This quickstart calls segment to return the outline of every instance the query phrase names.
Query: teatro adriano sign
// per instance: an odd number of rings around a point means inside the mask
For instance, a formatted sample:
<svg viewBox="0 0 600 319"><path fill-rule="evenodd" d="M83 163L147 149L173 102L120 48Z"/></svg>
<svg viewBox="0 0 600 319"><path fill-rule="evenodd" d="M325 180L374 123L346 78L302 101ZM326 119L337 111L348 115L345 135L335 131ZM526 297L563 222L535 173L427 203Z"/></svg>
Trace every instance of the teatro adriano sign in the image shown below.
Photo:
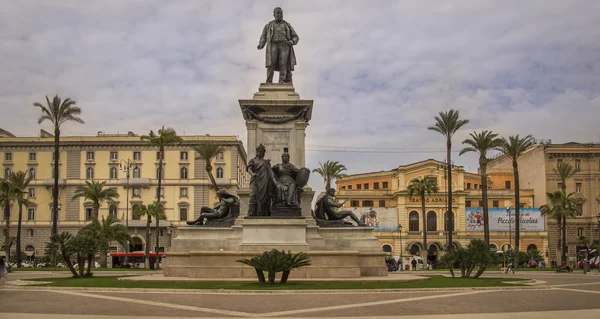
<svg viewBox="0 0 600 319"><path fill-rule="evenodd" d="M447 197L426 197L425 200L426 203L447 203ZM419 203L421 202L421 198L419 197L412 197L410 200L410 202L415 203ZM455 203L457 198L453 197L452 200L453 203Z"/></svg>

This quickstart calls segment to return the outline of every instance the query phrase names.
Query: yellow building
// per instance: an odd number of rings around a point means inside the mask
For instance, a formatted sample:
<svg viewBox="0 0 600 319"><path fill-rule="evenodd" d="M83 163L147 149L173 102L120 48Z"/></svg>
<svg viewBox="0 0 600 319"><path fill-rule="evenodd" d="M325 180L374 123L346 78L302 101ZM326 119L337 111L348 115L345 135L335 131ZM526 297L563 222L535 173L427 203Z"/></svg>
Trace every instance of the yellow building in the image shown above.
<svg viewBox="0 0 600 319"><path fill-rule="evenodd" d="M111 207L104 202L100 208L99 218L112 214L128 224L133 240L130 247L134 251L145 250L145 220L134 220L131 213L137 205L155 202L158 167L158 151L131 131L127 134L105 134L100 132L97 136L61 136L59 163L59 231L77 232L89 222L92 212L91 202L80 199L72 200L76 187L90 180L106 182L106 187L116 188L120 196ZM205 141L213 141L225 148L212 163L214 176L219 187L236 195L237 190L248 182L245 170L246 153L241 142L234 136L183 136L183 144L165 148L161 203L165 209L167 221L160 221L160 248L168 247L176 229L172 226L179 226L198 217L202 206L212 206L216 200L216 195L210 184L204 161L196 159L194 146ZM41 257L50 234L53 179L53 136L42 130L39 137L16 137L8 132L0 129L0 160L2 164L1 178L6 178L13 172L26 170L33 179L28 188L28 198L33 204L24 209L22 224L22 247L27 254ZM14 204L11 209L11 234L15 235L19 208ZM111 248L122 252L123 248L116 245ZM155 243L150 243L150 249L154 251ZM126 169L129 160L129 179ZM2 224L6 217L1 213ZM152 229L154 241L156 232Z"/></svg>
<svg viewBox="0 0 600 319"><path fill-rule="evenodd" d="M586 143L577 143L553 144L549 141L542 141L526 151L518 160L520 174L519 175L521 188L534 189L535 202L536 208L547 203L546 192L552 192L560 189L560 181L554 171L558 164L567 163L580 170L567 182L566 189L568 193L575 193L579 213L576 217L567 219L567 245L569 262L574 263L576 257L583 258L583 255L577 256L582 247L577 247L577 240L580 236L584 236L591 241L599 239L599 235L597 215L600 214L600 144ZM548 218L547 222L550 245L549 251L551 260L560 260L560 253L556 253L559 236L555 220ZM512 169L512 161L504 155L489 162L488 167L493 170Z"/></svg>
<svg viewBox="0 0 600 319"><path fill-rule="evenodd" d="M439 189L438 193L426 196L426 208L428 247L427 258L433 262L439 259L446 243L447 197L447 186L445 163L432 160L426 160L385 171L350 175L336 180L339 201L348 200L344 207L351 208L359 207L372 208L376 211L380 208L395 208L397 213L397 223L403 227L400 234L396 225L395 231L376 231L375 235L379 238L383 249L394 255L419 255L424 257L421 201L418 195L409 196L407 188L411 180L418 178L427 178L435 181ZM454 212L454 223L453 242L455 246L467 245L472 238L483 238L483 232L467 229L468 218L467 211L481 206L481 175L465 172L463 166L454 166L452 171L453 189L452 212ZM490 209L504 210L509 207L514 215L514 182L512 171L499 170L489 172L488 177L492 181L488 186L488 201ZM537 249L543 252L547 249L547 232L543 231L535 231L521 232L520 250ZM504 250L510 246L514 232L504 231L492 231L490 235L492 248ZM536 207L532 189L521 189L521 207L528 208Z"/></svg>

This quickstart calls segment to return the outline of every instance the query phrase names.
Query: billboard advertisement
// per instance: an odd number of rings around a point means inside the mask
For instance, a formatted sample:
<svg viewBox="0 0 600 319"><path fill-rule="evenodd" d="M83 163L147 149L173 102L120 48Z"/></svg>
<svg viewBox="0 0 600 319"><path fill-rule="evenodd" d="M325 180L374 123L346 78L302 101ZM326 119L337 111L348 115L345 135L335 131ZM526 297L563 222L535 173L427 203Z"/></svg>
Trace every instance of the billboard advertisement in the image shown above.
<svg viewBox="0 0 600 319"><path fill-rule="evenodd" d="M510 208L507 212L507 208L488 208L489 218L489 225L490 231L503 231L507 232L511 230L515 231L515 213L514 208ZM536 232L545 230L545 226L544 219L539 208L520 208L520 232ZM466 230L469 232L484 232L484 227L483 208L479 207L477 208L466 208Z"/></svg>
<svg viewBox="0 0 600 319"><path fill-rule="evenodd" d="M351 207L349 208L340 208L340 210L351 210L359 219L370 227L374 227L375 232L398 232L398 212L397 208L388 208L380 207L382 208L359 207ZM348 216L347 220L352 223L352 221Z"/></svg>

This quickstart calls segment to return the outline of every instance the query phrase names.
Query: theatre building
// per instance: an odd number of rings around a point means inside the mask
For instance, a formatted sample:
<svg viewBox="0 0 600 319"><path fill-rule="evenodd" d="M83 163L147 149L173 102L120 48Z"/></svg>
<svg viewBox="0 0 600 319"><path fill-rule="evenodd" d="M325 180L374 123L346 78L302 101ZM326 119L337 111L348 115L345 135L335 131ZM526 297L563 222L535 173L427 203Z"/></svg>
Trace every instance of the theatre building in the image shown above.
<svg viewBox="0 0 600 319"><path fill-rule="evenodd" d="M417 255L434 263L439 259L445 248L446 243L448 214L454 214L453 243L455 247L466 246L472 238L483 238L483 229L481 175L474 173L465 172L463 166L452 166L453 197L450 212L448 212L447 193L447 169L444 163L432 159L401 166L391 170L350 175L336 180L339 201L347 201L343 207L353 211L368 224L374 227L375 236L379 238L383 250L388 252L393 256ZM488 200L490 220L490 247L499 251L505 251L514 244L514 180L512 170L499 169L488 171ZM538 205L534 200L534 190L521 188L520 193L520 206L522 210L520 251L537 249L544 255L548 248L548 239L543 218L539 212ZM439 189L437 193L425 196L425 215L423 216L420 196L416 194L410 197L407 187L414 178L423 178L430 179L436 183ZM423 231L427 232L428 248L423 247ZM427 218L427 229L423 229L423 218ZM368 213L373 211L377 214L376 218Z"/></svg>

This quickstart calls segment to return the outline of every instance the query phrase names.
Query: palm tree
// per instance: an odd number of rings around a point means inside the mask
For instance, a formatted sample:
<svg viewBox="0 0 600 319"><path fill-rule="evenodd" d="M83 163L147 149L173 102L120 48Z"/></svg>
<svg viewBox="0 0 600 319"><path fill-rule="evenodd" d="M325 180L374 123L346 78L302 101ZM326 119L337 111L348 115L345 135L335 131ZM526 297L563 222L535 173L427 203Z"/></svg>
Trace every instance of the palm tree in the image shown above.
<svg viewBox="0 0 600 319"><path fill-rule="evenodd" d="M529 135L521 138L517 134L516 136L510 135L508 141L504 136L501 140L500 144L496 149L512 159L513 172L515 188L515 232L515 259L514 263L516 266L519 253L520 241L520 189L518 165L518 158L529 148L533 145L533 136Z"/></svg>
<svg viewBox="0 0 600 319"><path fill-rule="evenodd" d="M413 194L417 194L420 196L421 202L423 225L423 243L424 251L423 256L426 260L428 251L427 238L427 222L425 204L425 194L431 195L433 193L437 193L439 190L437 184L432 179L422 178L423 179L414 178L408 186L409 198L412 198Z"/></svg>
<svg viewBox="0 0 600 319"><path fill-rule="evenodd" d="M61 233L55 234L50 237L50 241L46 243L45 252L46 256L60 256L60 259L62 259L69 270L70 270L74 277L80 277L79 275L75 270L71 261L71 258L75 251L71 241L73 240L74 236L66 231Z"/></svg>
<svg viewBox="0 0 600 319"><path fill-rule="evenodd" d="M120 223L120 220L116 217L112 215L108 215L106 218L102 217L102 221L94 221L90 224L83 228L83 230L87 230L92 232L96 234L99 238L103 238L107 243L114 241L118 242L121 246L125 247L131 239L124 225ZM101 249L101 261L100 263L102 268L107 268L107 254L110 249ZM109 248L108 247L102 247L104 248Z"/></svg>
<svg viewBox="0 0 600 319"><path fill-rule="evenodd" d="M554 173L558 176L561 181L561 188L566 195L566 186L567 180L574 176L575 174L579 172L579 169L574 169L573 166L567 163L560 163L557 167L553 169ZM566 262L566 215L563 215L562 224L562 243L561 262Z"/></svg>
<svg viewBox="0 0 600 319"><path fill-rule="evenodd" d="M481 186L483 207L484 229L484 240L489 246L490 239L488 206L487 187L488 182L487 175L487 165L488 161L487 156L487 152L493 150L499 146L501 142L501 140L497 138L497 134L491 132L491 131L484 130L480 133L474 132L470 134L471 138L465 139L462 144L470 145L461 150L459 154L460 155L470 152L475 152L479 153L479 162L481 174Z"/></svg>
<svg viewBox="0 0 600 319"><path fill-rule="evenodd" d="M445 112L439 112L439 115L435 117L436 122L434 126L428 127L428 130L433 130L443 135L446 139L447 165L447 170L448 179L447 177L448 207L448 214L447 229L448 233L447 242L448 251L452 251L452 233L454 226L454 214L451 213L452 193L452 167L451 154L452 142L451 140L454 134L463 126L467 124L470 120L459 120L459 111L452 109Z"/></svg>
<svg viewBox="0 0 600 319"><path fill-rule="evenodd" d="M4 247L6 255L6 260L9 262L12 243L12 239L10 235L10 230L11 208L13 202L18 201L19 194L18 191L10 181L0 180L0 209L4 210L5 217L4 240Z"/></svg>
<svg viewBox="0 0 600 319"><path fill-rule="evenodd" d="M342 164L336 161L329 161L329 160L322 164L319 161L320 167L312 170L313 173L317 173L321 175L324 180L326 192L331 186L331 182L336 179L340 177L344 177L348 175L341 173L346 170L346 167Z"/></svg>
<svg viewBox="0 0 600 319"><path fill-rule="evenodd" d="M219 145L213 142L202 142L194 148L198 155L195 159L198 160L204 160L206 164L205 168L215 191L219 190L212 172L213 167L212 167L211 163L216 156L220 153L223 152L223 148Z"/></svg>
<svg viewBox="0 0 600 319"><path fill-rule="evenodd" d="M55 95L51 103L47 95L46 97L47 106L45 106L36 101L33 105L40 108L42 112L42 116L38 119L38 124L40 124L46 120L50 121L54 127L54 174L53 201L52 212L53 210L52 221L52 230L51 234L53 235L58 233L57 223L58 221L58 193L59 171L59 153L60 127L67 122L75 122L83 124L84 122L81 118L77 117L81 114L81 109L76 106L76 102L67 97L63 102L59 96Z"/></svg>
<svg viewBox="0 0 600 319"><path fill-rule="evenodd" d="M154 204L144 205L140 205L134 210L133 215L135 218L139 218L143 216L147 216L146 233L145 261L145 267L150 270L150 240L151 234L150 227L153 216L157 221L157 226L158 224L158 220L162 219L166 219L164 208L160 205ZM157 260L158 258L158 249L156 252ZM158 232L158 226L156 231Z"/></svg>
<svg viewBox="0 0 600 319"><path fill-rule="evenodd" d="M557 242L557 254L562 249L561 262L566 263L566 257L564 251L564 247L566 243L565 237L566 227L563 226L566 224L566 217L573 217L577 215L577 210L573 193L567 195L564 190L560 190L546 193L549 203L540 207L541 215L556 219L557 227L560 233L562 229L562 246L560 237Z"/></svg>
<svg viewBox="0 0 600 319"><path fill-rule="evenodd" d="M91 270L93 261L93 258L97 252L105 251L109 249L109 245L107 240L99 235L98 231L88 228L84 228L78 232L71 242L71 246L74 252L77 256L79 274L83 278L86 259L87 259L88 264L86 276L92 276Z"/></svg>
<svg viewBox="0 0 600 319"><path fill-rule="evenodd" d="M158 172L157 177L158 181L156 197L156 205L160 205L161 191L161 181L163 173L163 167L164 153L165 147L177 144L183 143L183 139L177 135L175 130L171 128L164 129L164 125L162 128L158 130L158 136L151 130L148 135L141 136L141 140L149 142L151 146L157 147L159 151L159 161ZM156 252L157 256L156 261L156 269L160 268L159 267L159 260L158 256L159 246L159 221L160 220L156 219Z"/></svg>
<svg viewBox="0 0 600 319"><path fill-rule="evenodd" d="M110 188L104 189L104 185L108 182L100 182L92 180L93 181L85 181L86 184L77 186L75 194L71 199L78 199L82 197L86 200L91 200L93 209L92 220L98 222L99 209L102 202L106 202L110 204L114 204L114 199L118 198L119 196L115 188Z"/></svg>
<svg viewBox="0 0 600 319"><path fill-rule="evenodd" d="M31 176L27 176L28 174L22 171L14 172L10 177L10 183L14 186L17 197L17 203L19 207L18 219L17 232L16 243L17 267L20 268L22 263L21 242L22 214L23 216L23 205L30 205L30 202L25 198L25 194L27 194L27 188L31 180Z"/></svg>

